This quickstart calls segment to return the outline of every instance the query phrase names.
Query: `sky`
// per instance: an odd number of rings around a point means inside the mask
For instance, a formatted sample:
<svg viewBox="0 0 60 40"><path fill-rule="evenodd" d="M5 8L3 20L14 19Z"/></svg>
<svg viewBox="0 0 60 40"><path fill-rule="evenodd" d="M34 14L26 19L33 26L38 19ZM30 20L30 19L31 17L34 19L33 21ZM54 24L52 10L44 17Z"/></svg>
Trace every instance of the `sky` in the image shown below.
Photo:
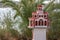
<svg viewBox="0 0 60 40"><path fill-rule="evenodd" d="M4 17L4 15L8 14L10 12L12 18L15 14L17 12L11 8L7 7L8 8L0 8L0 20L3 21ZM18 27L17 28L18 24L15 25L17 26L12 27L15 29L19 31L20 31ZM21 18L18 18L20 17L16 18L16 20ZM13 0L16 1L20 1L18 0ZM1 26L1 25L0 24L0 26ZM3 28L3 27L2 26L2 28Z"/></svg>
<svg viewBox="0 0 60 40"><path fill-rule="evenodd" d="M1 23L1 21L3 21L4 18L4 15L8 14L10 12L12 19L13 19L13 17L15 14L16 11L11 8L0 8L0 23ZM17 24L13 28L19 31L20 31L19 28L17 27L19 25ZM3 26L0 24L0 27L3 28ZM18 20L19 19L20 20L19 16L18 19L15 20ZM13 20L14 21L14 20Z"/></svg>
<svg viewBox="0 0 60 40"><path fill-rule="evenodd" d="M18 0L12 0L15 1L20 1ZM1 1L3 0L0 0Z"/></svg>
<svg viewBox="0 0 60 40"><path fill-rule="evenodd" d="M12 0L15 1L20 1L18 0Z"/></svg>
<svg viewBox="0 0 60 40"><path fill-rule="evenodd" d="M16 0L14 1L18 1L20 0Z"/></svg>
<svg viewBox="0 0 60 40"><path fill-rule="evenodd" d="M12 17L15 15L14 14L15 11L11 9L13 8L0 8L0 18L1 18L5 15L10 12ZM13 11L13 12L12 13L12 11ZM13 15L13 16L12 16L12 15Z"/></svg>

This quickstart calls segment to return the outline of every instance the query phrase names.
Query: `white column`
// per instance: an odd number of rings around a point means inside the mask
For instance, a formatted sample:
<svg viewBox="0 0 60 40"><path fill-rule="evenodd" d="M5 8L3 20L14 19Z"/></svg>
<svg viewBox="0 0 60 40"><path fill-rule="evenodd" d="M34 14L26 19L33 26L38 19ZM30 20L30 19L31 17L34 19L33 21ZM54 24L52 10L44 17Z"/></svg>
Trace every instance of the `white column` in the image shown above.
<svg viewBox="0 0 60 40"><path fill-rule="evenodd" d="M46 40L46 29L33 29L33 39L31 40Z"/></svg>

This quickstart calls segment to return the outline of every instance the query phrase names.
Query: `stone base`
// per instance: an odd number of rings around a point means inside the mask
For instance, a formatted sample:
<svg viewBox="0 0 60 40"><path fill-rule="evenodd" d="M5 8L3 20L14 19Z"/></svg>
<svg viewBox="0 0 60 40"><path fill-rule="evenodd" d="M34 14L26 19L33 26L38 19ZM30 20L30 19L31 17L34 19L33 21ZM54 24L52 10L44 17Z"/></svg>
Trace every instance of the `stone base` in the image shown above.
<svg viewBox="0 0 60 40"><path fill-rule="evenodd" d="M33 39L31 40L46 40L46 29L34 29L32 30L33 34Z"/></svg>

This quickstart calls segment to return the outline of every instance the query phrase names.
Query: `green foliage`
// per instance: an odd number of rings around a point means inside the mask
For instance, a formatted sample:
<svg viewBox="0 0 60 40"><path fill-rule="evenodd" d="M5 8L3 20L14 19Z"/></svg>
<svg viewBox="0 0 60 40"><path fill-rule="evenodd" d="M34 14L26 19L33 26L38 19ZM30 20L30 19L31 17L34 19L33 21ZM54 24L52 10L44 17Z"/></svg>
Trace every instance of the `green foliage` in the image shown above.
<svg viewBox="0 0 60 40"><path fill-rule="evenodd" d="M36 0L21 0L20 5L19 5L13 2L8 0L8 1L5 2L4 0L5 3L3 4L6 5L10 6L17 11L17 12L15 16L16 18L16 15L20 15L20 16L22 19L22 23L20 25L20 29L22 30L22 34L23 32L25 36L26 35L28 37L32 36L30 35L32 34L28 32L32 32L30 31L32 30L27 28L28 24L28 18L31 17L31 13L34 11L36 11L36 8L38 4L43 4L41 3L45 0L38 0L37 4L35 1ZM20 6L20 9L19 7Z"/></svg>
<svg viewBox="0 0 60 40"><path fill-rule="evenodd" d="M11 7L15 10L16 10L16 14L14 18L16 18L18 14L21 18L22 20L22 22L20 24L19 28L20 28L23 35L27 37L31 37L32 33L31 35L31 29L29 29L27 28L28 24L28 20L29 22L28 18L31 17L31 13L34 11L36 11L36 8L38 4L43 4L43 1L45 0L38 0L38 2L35 2L35 0L20 0L22 1L18 3L20 4L17 4L13 2L8 0L9 1L3 1L4 5L7 5ZM60 37L59 35L60 29L59 31L60 27L59 25L60 23L60 17L59 19L60 15L60 12L56 12L58 11L54 12L55 9L60 9L60 4L54 4L54 1L56 0L51 1L45 8L44 11L50 12L49 13L49 17L51 21L51 27L49 31L50 31L49 34L50 32L49 37L53 39L57 37Z"/></svg>
<svg viewBox="0 0 60 40"><path fill-rule="evenodd" d="M0 25L2 25L2 26L0 26L0 27L3 27L3 28L0 28L0 39L3 40L3 39L5 40L5 39L8 39L9 38L10 39L11 37L17 37L18 38L20 35L19 33L18 30L15 29L13 29L14 25L19 24L20 21L18 21L18 19L15 21L15 20L12 20L13 18L10 11L10 13L6 13L7 14L3 13L4 16L3 16L3 21L2 20L0 20L1 22L0 22ZM6 38L6 37L8 37ZM17 26L18 27L18 26ZM6 35L7 34L7 35ZM5 38L5 39L4 38Z"/></svg>
<svg viewBox="0 0 60 40"><path fill-rule="evenodd" d="M54 8L54 2L56 0L51 1L44 9L44 11L48 11L48 12L53 10Z"/></svg>
<svg viewBox="0 0 60 40"><path fill-rule="evenodd" d="M49 37L52 39L59 39L60 37L60 13L58 9L60 9L59 5L58 7L59 4L55 3L57 4L54 4L54 10L52 12L51 11L49 15L51 22L51 29L50 27ZM57 11L54 11L55 10Z"/></svg>
<svg viewBox="0 0 60 40"><path fill-rule="evenodd" d="M58 38L56 39L60 38L60 17L59 19L60 15L60 12L55 13L51 14L54 16L51 16L51 28L49 34L50 38L54 38L52 39Z"/></svg>

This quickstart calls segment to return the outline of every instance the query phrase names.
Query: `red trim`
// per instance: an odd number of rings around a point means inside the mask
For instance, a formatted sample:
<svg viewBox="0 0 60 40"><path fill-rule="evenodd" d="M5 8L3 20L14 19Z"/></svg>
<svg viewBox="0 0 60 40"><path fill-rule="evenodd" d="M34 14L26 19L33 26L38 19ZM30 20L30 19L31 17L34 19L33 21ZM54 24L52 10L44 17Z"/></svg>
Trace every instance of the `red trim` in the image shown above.
<svg viewBox="0 0 60 40"><path fill-rule="evenodd" d="M38 15L38 13L37 13L38 11L43 11L43 10L39 10L39 9L36 12L32 12L32 17L28 19L33 22L32 22L30 26L33 26L33 29L35 26L48 26L49 25L49 22L48 22L49 20L48 20L48 12L44 12L43 15ZM41 17L47 20L44 21L42 20L42 21L40 21L40 25L39 25L39 21L37 21L37 25L36 25L36 22L35 21L36 19L39 19ZM38 5L37 7L39 8L42 9L42 5ZM46 17L44 17L45 15ZM45 22L46 21L46 23ZM35 17L36 16L36 17ZM40 17L39 16L40 16ZM43 21L43 22L42 21ZM43 23L43 24L42 24Z"/></svg>
<svg viewBox="0 0 60 40"><path fill-rule="evenodd" d="M42 5L38 5L37 7L42 7Z"/></svg>
<svg viewBox="0 0 60 40"><path fill-rule="evenodd" d="M44 14L48 14L48 12L44 12Z"/></svg>

